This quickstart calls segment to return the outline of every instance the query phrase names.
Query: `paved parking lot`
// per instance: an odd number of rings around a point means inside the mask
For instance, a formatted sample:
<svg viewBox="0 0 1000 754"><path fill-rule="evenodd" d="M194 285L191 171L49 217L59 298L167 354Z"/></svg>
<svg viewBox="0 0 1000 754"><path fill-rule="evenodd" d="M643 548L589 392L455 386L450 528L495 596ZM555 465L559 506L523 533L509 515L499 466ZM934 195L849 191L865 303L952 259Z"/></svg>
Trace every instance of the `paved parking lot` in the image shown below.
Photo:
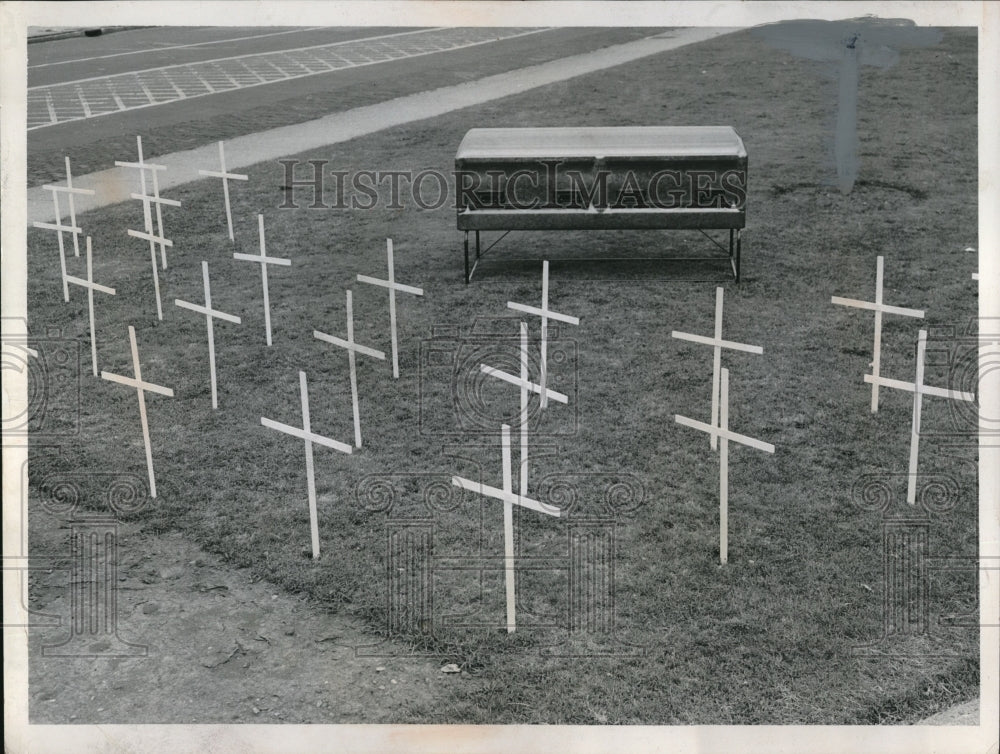
<svg viewBox="0 0 1000 754"><path fill-rule="evenodd" d="M72 121L92 118L240 89L260 86L335 71L466 48L535 33L545 30L520 28L488 29L437 28L381 35L335 43L167 66L108 76L101 76L49 85L30 87L27 93L27 128L32 130Z"/></svg>

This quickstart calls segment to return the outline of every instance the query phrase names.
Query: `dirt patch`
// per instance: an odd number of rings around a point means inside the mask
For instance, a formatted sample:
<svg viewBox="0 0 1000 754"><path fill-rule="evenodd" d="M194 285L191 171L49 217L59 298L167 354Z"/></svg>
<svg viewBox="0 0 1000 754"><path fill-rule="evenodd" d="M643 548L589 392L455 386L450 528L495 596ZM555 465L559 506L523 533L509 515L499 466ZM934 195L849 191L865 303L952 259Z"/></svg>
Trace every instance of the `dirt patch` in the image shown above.
<svg viewBox="0 0 1000 754"><path fill-rule="evenodd" d="M356 621L332 613L223 563L176 532L154 536L142 532L137 524L118 524L119 555L116 590L119 638L131 648L100 632L79 640L89 657L43 656L43 646L61 644L70 634L72 577L68 556L71 524L43 512L33 513L32 556L53 566L51 570L35 572L29 604L39 618L58 617L63 625L33 628L30 634L30 710L32 723L112 724L127 720L134 723L307 723L392 722L414 705L432 707L443 698L451 685L476 682L469 674L440 672L445 659L405 657L406 650L389 643L375 650L403 656L360 656L359 648L377 646L379 637L364 633ZM122 657L113 654L144 651L146 656Z"/></svg>

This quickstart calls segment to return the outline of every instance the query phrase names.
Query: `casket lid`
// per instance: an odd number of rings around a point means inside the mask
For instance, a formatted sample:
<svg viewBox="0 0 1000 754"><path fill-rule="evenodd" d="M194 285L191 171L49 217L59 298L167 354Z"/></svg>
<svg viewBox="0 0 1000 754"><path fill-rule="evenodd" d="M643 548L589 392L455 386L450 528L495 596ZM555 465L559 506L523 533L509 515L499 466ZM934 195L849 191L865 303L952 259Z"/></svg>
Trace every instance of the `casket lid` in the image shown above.
<svg viewBox="0 0 1000 754"><path fill-rule="evenodd" d="M728 126L645 126L641 127L555 127L533 128L476 128L468 131L458 149L455 160L534 159L609 158L670 158L699 157L746 158L746 153L742 140L733 128Z"/></svg>

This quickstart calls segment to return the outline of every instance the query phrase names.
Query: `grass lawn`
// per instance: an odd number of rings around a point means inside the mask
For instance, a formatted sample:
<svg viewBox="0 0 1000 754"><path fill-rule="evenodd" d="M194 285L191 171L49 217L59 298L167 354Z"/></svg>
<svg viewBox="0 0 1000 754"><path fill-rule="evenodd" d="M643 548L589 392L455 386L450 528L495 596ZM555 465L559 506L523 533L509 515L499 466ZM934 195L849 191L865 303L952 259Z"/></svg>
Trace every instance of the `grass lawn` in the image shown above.
<svg viewBox="0 0 1000 754"><path fill-rule="evenodd" d="M886 303L927 310L924 321L886 316L881 373L912 381L918 328L940 339L976 315L976 200L976 32L955 29L934 48L909 50L888 70L863 69L859 99L860 179L850 196L837 192L831 154L836 85L828 69L771 49L747 31L302 155L344 170L450 170L463 133L476 126L729 124L741 134L749 155L748 227L744 237L744 280L737 286L715 269L726 290L725 338L763 346L764 355L723 354L731 375L730 427L776 445L775 455L730 445L730 563L718 565L718 463L704 435L674 423L674 413L708 421L712 352L671 338L672 329L711 335L716 287L668 264L557 264L560 256L678 255L700 247L698 235L679 233L514 233L484 259L471 286L462 284L461 241L452 210L281 210L283 168L269 163L249 168L250 184L232 187L239 247L256 251L256 212L265 213L269 253L294 261L269 270L273 347L265 346L259 269L231 259L217 182L197 181L166 193L184 206L164 210L171 266L160 278L166 319L156 320L147 246L124 231L142 225L139 203L114 206L79 219L94 234L94 279L119 290L96 303L100 369L131 375L126 325L136 327L144 378L174 388L175 398L147 396L159 498L134 515L152 531L178 530L234 564L314 600L317 609L346 611L365 619L377 644L387 623L387 528L402 519L434 522L434 556L495 558L503 554L501 504L449 490L455 473L500 486L499 418L517 414L517 390L476 377L480 354L512 370L517 322L505 302L539 303L541 258L553 259L550 306L582 320L553 334L552 380L571 400L534 417L532 493L573 508L566 520L517 511L520 552L547 565L519 576L519 631L504 634L501 571L435 570L433 634L387 646L433 651L469 672L448 706L413 700L398 710L398 722L686 724L892 723L913 721L979 693L978 631L937 620L978 610L975 580L960 575L930 576L930 631L877 643L883 633L882 514L858 505L858 484L883 479L899 501L905 493L912 396L884 388L879 413L869 413L872 315L831 305L831 294L871 300L877 255L885 256ZM89 375L86 299L78 289L62 302L54 237L29 229L29 319L33 334L53 327L82 342L81 430L71 454L31 450L32 477L82 470L145 472L135 392ZM299 423L298 369L308 372L313 431L348 443L353 434L346 355L312 337L312 329L344 335L344 288L353 288L357 342L389 351L384 291L353 282L356 274L385 275L385 237L394 238L397 280L424 288L424 297L398 296L401 378L393 381L388 364L360 357L358 373L364 448L350 456L315 447L322 559L311 560L303 443L260 426L260 417ZM954 505L929 515L929 555L976 555L978 496L974 439L942 436L956 424L949 400L924 400L921 480L948 478ZM614 633L589 642L566 640L567 574L551 563L566 555L567 528L594 516L614 519ZM210 261L215 307L243 317L243 325L215 325L220 410L211 411L204 319L174 306L174 298L201 301L201 259ZM928 356L926 384L946 386L955 357L940 340ZM496 417L493 427L460 426L461 416ZM891 506L887 517L912 514L906 503ZM70 274L82 274L81 260L69 257Z"/></svg>

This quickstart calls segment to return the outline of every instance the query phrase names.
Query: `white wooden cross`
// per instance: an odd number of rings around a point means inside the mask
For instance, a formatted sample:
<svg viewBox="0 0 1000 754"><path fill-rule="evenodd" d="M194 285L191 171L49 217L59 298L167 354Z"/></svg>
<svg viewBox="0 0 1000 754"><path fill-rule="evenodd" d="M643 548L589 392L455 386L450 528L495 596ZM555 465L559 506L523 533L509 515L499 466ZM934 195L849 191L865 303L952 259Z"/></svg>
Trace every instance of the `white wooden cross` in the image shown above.
<svg viewBox="0 0 1000 754"><path fill-rule="evenodd" d="M714 355L713 360L711 423L713 427L718 425L720 400L721 350L724 348L756 354L763 354L763 347L750 345L722 339L723 308L724 288L717 286L716 295L714 337L710 338L672 330L671 337L701 344L713 346ZM713 450L717 448L718 437L713 434L710 438L710 445Z"/></svg>
<svg viewBox="0 0 1000 754"><path fill-rule="evenodd" d="M721 368L721 390L719 422L717 427L675 414L675 421L680 424L718 436L720 441L720 564L726 564L728 559L728 441L731 440L773 454L776 448L768 443L733 432L728 428L729 400L729 369Z"/></svg>
<svg viewBox="0 0 1000 754"><path fill-rule="evenodd" d="M141 200L147 206L153 203L156 207L157 227L159 235L160 252L162 268L167 270L167 261L165 249L167 245L164 240L162 213L162 205L180 207L182 202L165 198L159 196L158 181L155 170L152 174L153 191L152 195L139 194L132 193L130 198ZM147 227L147 231L151 232L153 230Z"/></svg>
<svg viewBox="0 0 1000 754"><path fill-rule="evenodd" d="M882 256L877 256L877 264L875 302L870 302L833 296L830 301L834 304L875 311L874 342L872 368L874 377L878 379L880 371L880 361L882 318L882 314L886 313L917 318L924 318L924 311L887 305L883 304L883 271L884 265ZM878 412L878 396L879 382L872 382L871 413Z"/></svg>
<svg viewBox="0 0 1000 754"><path fill-rule="evenodd" d="M574 325L579 325L579 319L572 316L558 313L548 309L548 295L549 263L546 259L543 263L542 288L542 304L539 308L508 301L507 308L541 317L541 347L539 384L541 389L540 396L540 405L543 409L547 407L549 395L546 390L547 378L547 353L548 323L549 319Z"/></svg>
<svg viewBox="0 0 1000 754"><path fill-rule="evenodd" d="M69 156L65 156L66 180L66 186L45 186L44 188L51 190L55 199L56 193L67 193L70 216L70 226L76 226L75 206L74 195L78 194L85 195L94 195L95 191L90 189L74 188L72 182L72 174ZM78 239L79 233L73 233L74 256L80 257ZM56 208L58 218L58 204Z"/></svg>
<svg viewBox="0 0 1000 754"><path fill-rule="evenodd" d="M61 275L64 297L65 302L69 302L69 291L67 279L67 271L63 238L63 232L67 232L72 233L75 239L77 233L82 233L82 229L73 225L63 225L61 222L60 212L58 206L57 194L53 192L53 197L56 203L56 215L54 223L50 223L38 221L33 221L33 227L41 229L49 229L57 232L61 269Z"/></svg>
<svg viewBox="0 0 1000 754"><path fill-rule="evenodd" d="M355 444L356 448L361 448L362 444L360 427L359 406L356 373L356 352L382 360L386 359L384 352L356 344L354 340L354 330L352 296L352 291L347 289L346 294L347 328L347 336L346 340L315 330L313 334L315 338L338 346L347 349L348 353L352 398Z"/></svg>
<svg viewBox="0 0 1000 754"><path fill-rule="evenodd" d="M512 490L512 478L509 425L503 424L501 428L503 488L497 488L457 476L451 477L454 485L504 502L504 528L506 615L507 633L513 633L516 627L515 608L515 579L513 529L513 505L519 505L555 517L560 517L561 510L522 495L515 495Z"/></svg>
<svg viewBox="0 0 1000 754"><path fill-rule="evenodd" d="M313 443L332 448L347 454L352 454L352 446L313 433L311 429L306 374L300 370L299 375L303 428L295 427L263 417L261 417L261 425L304 440L305 444L306 468L310 518L312 557L318 560L320 552L319 544L318 521L312 447Z"/></svg>
<svg viewBox="0 0 1000 754"><path fill-rule="evenodd" d="M212 404L213 409L217 409L217 397L213 319L217 318L240 325L241 319L237 316L228 314L212 308L208 263L207 261L202 261L204 295L205 301L204 305L193 304L179 299L175 299L175 305L205 315L207 326L207 333L210 369Z"/></svg>
<svg viewBox="0 0 1000 754"><path fill-rule="evenodd" d="M91 347L93 376L98 376L95 332L94 301L94 289L111 296L116 294L116 289L93 283L92 253L91 236L86 236L86 245L87 278L83 279L72 276L67 276L66 281L87 288Z"/></svg>
<svg viewBox="0 0 1000 754"><path fill-rule="evenodd" d="M874 375L864 375L864 381L876 385L880 385L914 393L911 429L911 444L909 458L907 503L915 505L915 496L920 428L923 395L928 395L970 402L975 400L975 395L971 393L927 386L923 383L924 375L924 365L927 331L920 329L918 336L915 382L910 383Z"/></svg>
<svg viewBox="0 0 1000 754"><path fill-rule="evenodd" d="M268 346L272 346L272 339L269 302L269 295L267 271L267 264L286 266L291 266L291 260L287 259L267 256L266 249L264 227L264 219L262 214L258 214L258 219L260 254L256 255L240 253L234 253L233 257L237 260L260 263L261 269L266 336L266 342Z"/></svg>
<svg viewBox="0 0 1000 754"><path fill-rule="evenodd" d="M128 327L133 367L135 378L129 378L104 371L100 372L102 378L116 383L135 388L138 396L141 423L143 434L151 497L156 498L156 491L149 432L146 412L145 397L145 392L151 392L170 397L174 395L172 389L143 381L138 353L134 326Z"/></svg>
<svg viewBox="0 0 1000 754"><path fill-rule="evenodd" d="M167 170L165 165L144 162L141 140L141 136L137 136L138 162L115 161L116 166L138 169L140 181L140 194L130 194L132 198L139 199L143 202L144 226L146 233L153 237L149 238L152 252L154 248L154 241L160 239L161 262L163 269L167 269L165 247L173 244L163 243L164 236L163 229L161 203L179 207L181 203L159 197L157 170ZM153 196L148 196L146 186L146 170L151 171L153 190ZM156 204L157 222L157 232L155 235L152 223L151 206L152 202Z"/></svg>
<svg viewBox="0 0 1000 754"><path fill-rule="evenodd" d="M132 229L127 229L127 234L132 237L148 240L149 244L156 302L157 314L159 320L163 320L163 315L155 251L155 243L158 242L166 246L173 246L172 241L161 236L154 235L152 232L137 231Z"/></svg>
<svg viewBox="0 0 1000 754"><path fill-rule="evenodd" d="M519 488L521 496L526 497L528 493L528 408L530 393L542 393L542 386L529 380L528 357L528 342L527 323L520 322L520 375L516 376L484 364L480 365L481 372L497 378L516 386L520 387L520 457ZM545 391L551 399L564 404L568 404L568 398L565 394L546 388Z"/></svg>
<svg viewBox="0 0 1000 754"><path fill-rule="evenodd" d="M388 276L387 281L359 274L357 276L358 281L383 287L388 288L389 294L390 325L393 374L394 379L399 377L395 293L397 291L423 296L423 289L401 284L395 282L394 274L393 247L392 238L387 238L387 250Z"/></svg>
<svg viewBox="0 0 1000 754"><path fill-rule="evenodd" d="M76 222L74 196L78 194L83 195L95 195L95 190L79 188L72 186L72 174L69 156L65 156L66 180L66 186L52 185L44 185L43 189L51 191L53 198L55 223L33 222L33 227L57 231L63 281L64 297L65 301L69 301L66 273L65 253L62 232L71 232L74 248L74 256L79 257L79 247L78 238L82 231ZM64 227L61 222L61 212L58 195L64 192L68 197L70 224Z"/></svg>
<svg viewBox="0 0 1000 754"><path fill-rule="evenodd" d="M218 141L219 148L221 171L199 170L199 174L205 176L221 178L223 183L224 200L229 239L234 241L234 235L228 184L228 179L237 180L248 181L248 175L227 173L226 166L223 141Z"/></svg>

